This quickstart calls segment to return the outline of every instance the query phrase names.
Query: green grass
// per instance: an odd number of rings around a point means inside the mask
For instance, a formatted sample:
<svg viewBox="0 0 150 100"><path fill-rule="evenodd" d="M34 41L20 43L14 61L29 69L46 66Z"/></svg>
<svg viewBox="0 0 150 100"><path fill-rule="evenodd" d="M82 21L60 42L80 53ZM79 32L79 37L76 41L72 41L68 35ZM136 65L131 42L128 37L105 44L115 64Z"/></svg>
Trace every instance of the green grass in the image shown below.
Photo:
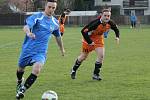
<svg viewBox="0 0 150 100"><path fill-rule="evenodd" d="M120 27L121 38L120 39L120 45L115 45L114 34L111 30L109 33L109 37L105 40L105 59L102 70L102 74L103 80L101 81L93 81L91 78L96 56L95 52L91 53L86 61L85 60L79 69L77 76L77 80L70 80L70 70L80 52L81 42L81 32L80 34L81 27L72 27L66 28L66 32L63 38L66 54L63 58L61 55L54 38L51 39L48 52L48 58L46 63L41 73L36 82L26 93L24 100L40 100L43 92L49 90L53 90L57 92L60 100L150 100L150 77L149 79L150 73L150 36L149 32L150 32L149 26L145 27L147 28L142 27L141 29L130 29L127 27ZM0 69L0 100L15 100L16 74L17 63L19 55L21 48L22 41L24 37L24 33L23 33L21 28L6 28L2 27L0 31L0 64L1 62ZM24 77L27 78L31 71L31 67L27 67L26 72Z"/></svg>

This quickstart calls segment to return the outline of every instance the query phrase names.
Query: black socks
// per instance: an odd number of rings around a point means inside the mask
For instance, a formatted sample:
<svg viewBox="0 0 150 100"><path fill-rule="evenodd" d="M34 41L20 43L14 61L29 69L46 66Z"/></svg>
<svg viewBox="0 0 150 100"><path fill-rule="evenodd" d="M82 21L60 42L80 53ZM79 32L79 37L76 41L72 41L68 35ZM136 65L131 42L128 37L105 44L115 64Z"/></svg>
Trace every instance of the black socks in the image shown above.
<svg viewBox="0 0 150 100"><path fill-rule="evenodd" d="M31 73L30 75L25 82L24 86L26 89L30 88L33 83L34 83L37 78L37 76Z"/></svg>
<svg viewBox="0 0 150 100"><path fill-rule="evenodd" d="M19 72L17 69L16 76L17 74L18 84L21 84L23 75L24 73L24 71Z"/></svg>
<svg viewBox="0 0 150 100"><path fill-rule="evenodd" d="M82 63L77 60L79 59L77 59L73 67L73 70L76 71L79 67L81 64Z"/></svg>
<svg viewBox="0 0 150 100"><path fill-rule="evenodd" d="M102 67L102 63L96 61L95 64L94 74L99 75L100 69Z"/></svg>

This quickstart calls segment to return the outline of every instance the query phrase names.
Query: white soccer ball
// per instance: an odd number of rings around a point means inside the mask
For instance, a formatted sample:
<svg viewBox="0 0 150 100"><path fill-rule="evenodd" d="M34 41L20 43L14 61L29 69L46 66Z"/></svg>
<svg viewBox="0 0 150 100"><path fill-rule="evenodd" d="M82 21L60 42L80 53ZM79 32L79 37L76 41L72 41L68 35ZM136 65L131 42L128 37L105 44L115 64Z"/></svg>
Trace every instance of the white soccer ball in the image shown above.
<svg viewBox="0 0 150 100"><path fill-rule="evenodd" d="M51 90L47 90L49 91L44 92L42 96L42 100L58 100L58 97L56 92Z"/></svg>

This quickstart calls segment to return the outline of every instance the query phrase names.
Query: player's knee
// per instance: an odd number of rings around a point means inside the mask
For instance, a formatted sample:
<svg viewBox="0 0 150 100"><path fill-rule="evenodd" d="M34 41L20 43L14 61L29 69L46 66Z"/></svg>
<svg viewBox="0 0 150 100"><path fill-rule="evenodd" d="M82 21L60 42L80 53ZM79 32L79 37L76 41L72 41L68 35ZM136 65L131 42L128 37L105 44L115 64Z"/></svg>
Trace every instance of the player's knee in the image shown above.
<svg viewBox="0 0 150 100"><path fill-rule="evenodd" d="M86 60L87 56L86 56L82 58L82 61Z"/></svg>
<svg viewBox="0 0 150 100"><path fill-rule="evenodd" d="M32 73L36 75L40 75L39 74L41 70L40 68L37 68L33 69Z"/></svg>
<svg viewBox="0 0 150 100"><path fill-rule="evenodd" d="M100 60L97 62L102 63L103 63L103 60Z"/></svg>
<svg viewBox="0 0 150 100"><path fill-rule="evenodd" d="M97 59L97 62L103 63L104 58L102 57L101 57Z"/></svg>
<svg viewBox="0 0 150 100"><path fill-rule="evenodd" d="M36 75L38 75L40 73L42 66L42 64L38 63L34 65L33 68L32 73Z"/></svg>
<svg viewBox="0 0 150 100"><path fill-rule="evenodd" d="M86 55L82 55L78 57L78 60L81 62L85 60L86 60L87 56Z"/></svg>

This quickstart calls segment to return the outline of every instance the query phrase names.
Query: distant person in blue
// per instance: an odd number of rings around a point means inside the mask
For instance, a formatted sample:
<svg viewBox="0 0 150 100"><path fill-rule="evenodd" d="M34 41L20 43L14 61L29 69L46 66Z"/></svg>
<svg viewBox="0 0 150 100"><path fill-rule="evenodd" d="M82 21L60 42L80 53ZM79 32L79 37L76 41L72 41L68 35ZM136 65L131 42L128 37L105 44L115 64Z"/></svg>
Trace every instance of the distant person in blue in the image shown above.
<svg viewBox="0 0 150 100"><path fill-rule="evenodd" d="M25 91L30 88L32 84L36 81L38 74L39 76L40 71L46 60L46 56L48 47L49 40L51 37L51 35L54 35L56 39L58 45L60 49L62 56L64 56L64 52L65 52L62 41L61 35L59 29L59 24L57 19L52 16L55 10L57 5L57 1L55 0L47 0L45 5L45 9L44 12L39 12L30 16L26 19L26 24L23 29L26 34L23 45L22 46L22 52L21 52L19 60L18 65L19 66L16 73L17 79L17 88L16 93L17 91L16 98L18 100L23 99ZM32 71L30 75L28 77L24 83L23 80L23 76L26 66L32 66Z"/></svg>
<svg viewBox="0 0 150 100"><path fill-rule="evenodd" d="M137 19L136 15L133 13L131 13L130 20L131 24L131 28L135 28L136 27Z"/></svg>

